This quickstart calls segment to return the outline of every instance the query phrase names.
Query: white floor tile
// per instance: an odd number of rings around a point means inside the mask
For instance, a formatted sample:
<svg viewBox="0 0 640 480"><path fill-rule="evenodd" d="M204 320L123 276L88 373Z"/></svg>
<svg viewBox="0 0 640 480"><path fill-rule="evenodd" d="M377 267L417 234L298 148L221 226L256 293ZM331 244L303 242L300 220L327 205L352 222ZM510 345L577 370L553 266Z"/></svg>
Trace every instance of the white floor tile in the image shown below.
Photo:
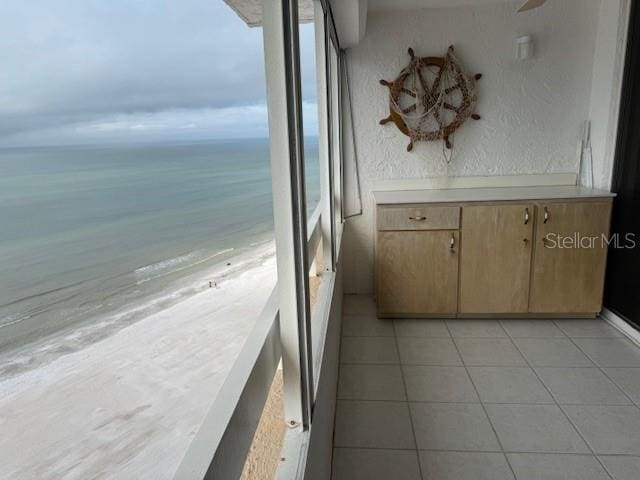
<svg viewBox="0 0 640 480"><path fill-rule="evenodd" d="M338 400L336 407L334 442L335 447L385 448L390 449L416 449L410 420L408 404L404 402L386 402L354 401Z"/></svg>
<svg viewBox="0 0 640 480"><path fill-rule="evenodd" d="M627 396L597 368L578 368L546 367L535 369L542 380L552 393L559 404L624 405L632 404Z"/></svg>
<svg viewBox="0 0 640 480"><path fill-rule="evenodd" d="M543 385L538 379L533 370L528 367L467 367L482 401L486 403L515 403L538 404L553 404L554 400Z"/></svg>
<svg viewBox="0 0 640 480"><path fill-rule="evenodd" d="M481 405L477 404L447 404L425 403L410 403L411 415L414 427L418 449L435 450L493 451L499 450L499 445L488 420Z"/></svg>
<svg viewBox="0 0 640 480"><path fill-rule="evenodd" d="M504 455L500 453L420 451L420 455L423 477L427 480L515 480Z"/></svg>
<svg viewBox="0 0 640 480"><path fill-rule="evenodd" d="M610 480L610 478L595 456L585 455L532 454L508 454L507 456L516 474L518 480Z"/></svg>
<svg viewBox="0 0 640 480"><path fill-rule="evenodd" d="M576 347L571 340L558 338L547 338L543 339L533 338L515 338L514 341L526 359L532 366L569 367L595 366L592 362Z"/></svg>
<svg viewBox="0 0 640 480"><path fill-rule="evenodd" d="M634 406L565 406L564 409L596 454L621 454L640 455L640 409Z"/></svg>
<svg viewBox="0 0 640 480"><path fill-rule="evenodd" d="M417 452L413 450L391 450L369 449L335 448L333 454L333 469L332 480L421 480Z"/></svg>
<svg viewBox="0 0 640 480"><path fill-rule="evenodd" d="M340 369L338 387L338 399L407 401L400 366L396 365L353 365L341 365Z"/></svg>
<svg viewBox="0 0 640 480"><path fill-rule="evenodd" d="M464 367L415 366L406 365L402 367L409 401L442 402L479 402L476 392Z"/></svg>
<svg viewBox="0 0 640 480"><path fill-rule="evenodd" d="M526 366L526 362L515 347L510 339L486 338L458 338L455 341L465 364L469 366Z"/></svg>
<svg viewBox="0 0 640 480"><path fill-rule="evenodd" d="M560 409L555 405L504 405L490 404L485 407L506 452L517 452L564 453L590 453L587 446L566 418Z"/></svg>

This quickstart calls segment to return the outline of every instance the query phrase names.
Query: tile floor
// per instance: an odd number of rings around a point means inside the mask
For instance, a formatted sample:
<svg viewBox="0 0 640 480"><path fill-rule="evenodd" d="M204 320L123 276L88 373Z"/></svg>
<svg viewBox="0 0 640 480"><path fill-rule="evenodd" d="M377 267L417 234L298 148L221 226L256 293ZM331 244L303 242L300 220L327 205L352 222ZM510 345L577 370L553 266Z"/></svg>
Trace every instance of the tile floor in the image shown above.
<svg viewBox="0 0 640 480"><path fill-rule="evenodd" d="M378 320L375 315L375 305L370 297L346 296L334 438L333 480L640 480L640 349L603 320Z"/></svg>

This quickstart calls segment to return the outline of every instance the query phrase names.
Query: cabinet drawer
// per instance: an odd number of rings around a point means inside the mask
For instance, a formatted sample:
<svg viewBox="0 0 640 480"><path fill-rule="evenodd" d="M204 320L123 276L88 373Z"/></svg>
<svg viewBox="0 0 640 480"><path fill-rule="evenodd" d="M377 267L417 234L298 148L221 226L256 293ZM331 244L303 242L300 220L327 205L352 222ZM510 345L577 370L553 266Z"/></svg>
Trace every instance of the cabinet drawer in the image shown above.
<svg viewBox="0 0 640 480"><path fill-rule="evenodd" d="M456 230L459 228L460 214L460 207L456 206L418 206L408 207L379 207L377 213L377 229L380 231L405 231L428 230Z"/></svg>

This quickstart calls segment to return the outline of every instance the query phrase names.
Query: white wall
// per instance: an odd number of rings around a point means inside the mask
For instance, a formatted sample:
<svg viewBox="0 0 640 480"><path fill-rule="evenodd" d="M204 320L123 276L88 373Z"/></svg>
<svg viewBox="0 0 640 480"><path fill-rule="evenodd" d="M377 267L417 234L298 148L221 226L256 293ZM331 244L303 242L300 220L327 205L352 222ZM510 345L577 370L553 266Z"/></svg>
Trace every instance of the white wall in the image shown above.
<svg viewBox="0 0 640 480"><path fill-rule="evenodd" d="M347 51L353 98L355 130L362 181L364 215L348 221L345 233L345 293L371 292L373 285L373 213L371 192L377 181L392 179L449 176L506 175L569 172L577 172L582 124L590 115L591 83L600 0L563 0L547 2L544 7L525 14L515 14L518 1L478 7L463 7L394 12L372 13L368 17L366 34L361 43ZM392 81L408 60L407 49L410 45L420 55L443 55L450 43L455 46L457 54L470 73L480 72L484 76L479 82L479 100L476 111L483 117L479 122L468 120L456 134L453 160L449 165L443 160L441 143L416 144L413 153L406 152L407 138L391 124L380 126L378 120L388 115L388 90L377 83L382 78ZM535 37L535 58L524 62L515 60L515 39L525 33ZM355 208L352 170L347 168L347 214ZM351 150L347 144L347 164Z"/></svg>

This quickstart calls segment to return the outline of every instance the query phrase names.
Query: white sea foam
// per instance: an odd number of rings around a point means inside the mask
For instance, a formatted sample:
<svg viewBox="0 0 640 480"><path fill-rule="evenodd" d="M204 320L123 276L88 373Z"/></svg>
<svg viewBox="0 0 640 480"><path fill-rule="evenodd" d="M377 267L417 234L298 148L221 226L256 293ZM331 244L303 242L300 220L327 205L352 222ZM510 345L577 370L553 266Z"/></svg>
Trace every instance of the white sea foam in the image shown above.
<svg viewBox="0 0 640 480"><path fill-rule="evenodd" d="M276 268L272 245L266 245L252 252L235 257L200 277L200 284L193 278L181 286L185 289L199 287L209 278L223 279L216 288L201 288L199 292L108 335L88 343L90 333L98 335L108 322L106 318L40 344L27 346L0 361L0 366L9 359L20 372L0 379L0 477L14 480L49 479L81 480L107 471L109 478L135 478L139 480L170 480L202 421L275 284ZM180 297L179 289L166 292L166 296Z"/></svg>
<svg viewBox="0 0 640 480"><path fill-rule="evenodd" d="M27 319L31 318L31 315L25 314L14 314L0 319L0 329L15 325Z"/></svg>
<svg viewBox="0 0 640 480"><path fill-rule="evenodd" d="M135 274L145 276L151 273L164 270L173 267L173 266L183 264L197 257L200 253L199 251L195 251L185 255L180 256L170 259L155 263L139 268L135 270Z"/></svg>
<svg viewBox="0 0 640 480"><path fill-rule="evenodd" d="M227 282L238 284L239 279L254 270L259 268L273 257L276 251L273 242L262 242L260 246L215 265L208 269L183 278L157 294L139 299L124 306L117 311L91 318L81 324L35 341L17 349L4 352L0 357L0 379L11 377L52 361L63 355L81 350L94 343L103 339L132 324L143 320L188 299L209 288L210 283L220 289ZM208 261L234 249L227 249L207 257ZM102 305L92 305L90 310L99 310ZM173 266L176 262L167 261ZM207 261L202 259L198 264ZM18 318L14 323L21 322Z"/></svg>
<svg viewBox="0 0 640 480"><path fill-rule="evenodd" d="M138 277L137 284L143 284L149 281L153 280L182 271L189 269L210 261L220 256L233 252L235 248L227 248L211 255L202 257L204 252L200 251L192 252L186 255L167 260L136 269L134 274Z"/></svg>

